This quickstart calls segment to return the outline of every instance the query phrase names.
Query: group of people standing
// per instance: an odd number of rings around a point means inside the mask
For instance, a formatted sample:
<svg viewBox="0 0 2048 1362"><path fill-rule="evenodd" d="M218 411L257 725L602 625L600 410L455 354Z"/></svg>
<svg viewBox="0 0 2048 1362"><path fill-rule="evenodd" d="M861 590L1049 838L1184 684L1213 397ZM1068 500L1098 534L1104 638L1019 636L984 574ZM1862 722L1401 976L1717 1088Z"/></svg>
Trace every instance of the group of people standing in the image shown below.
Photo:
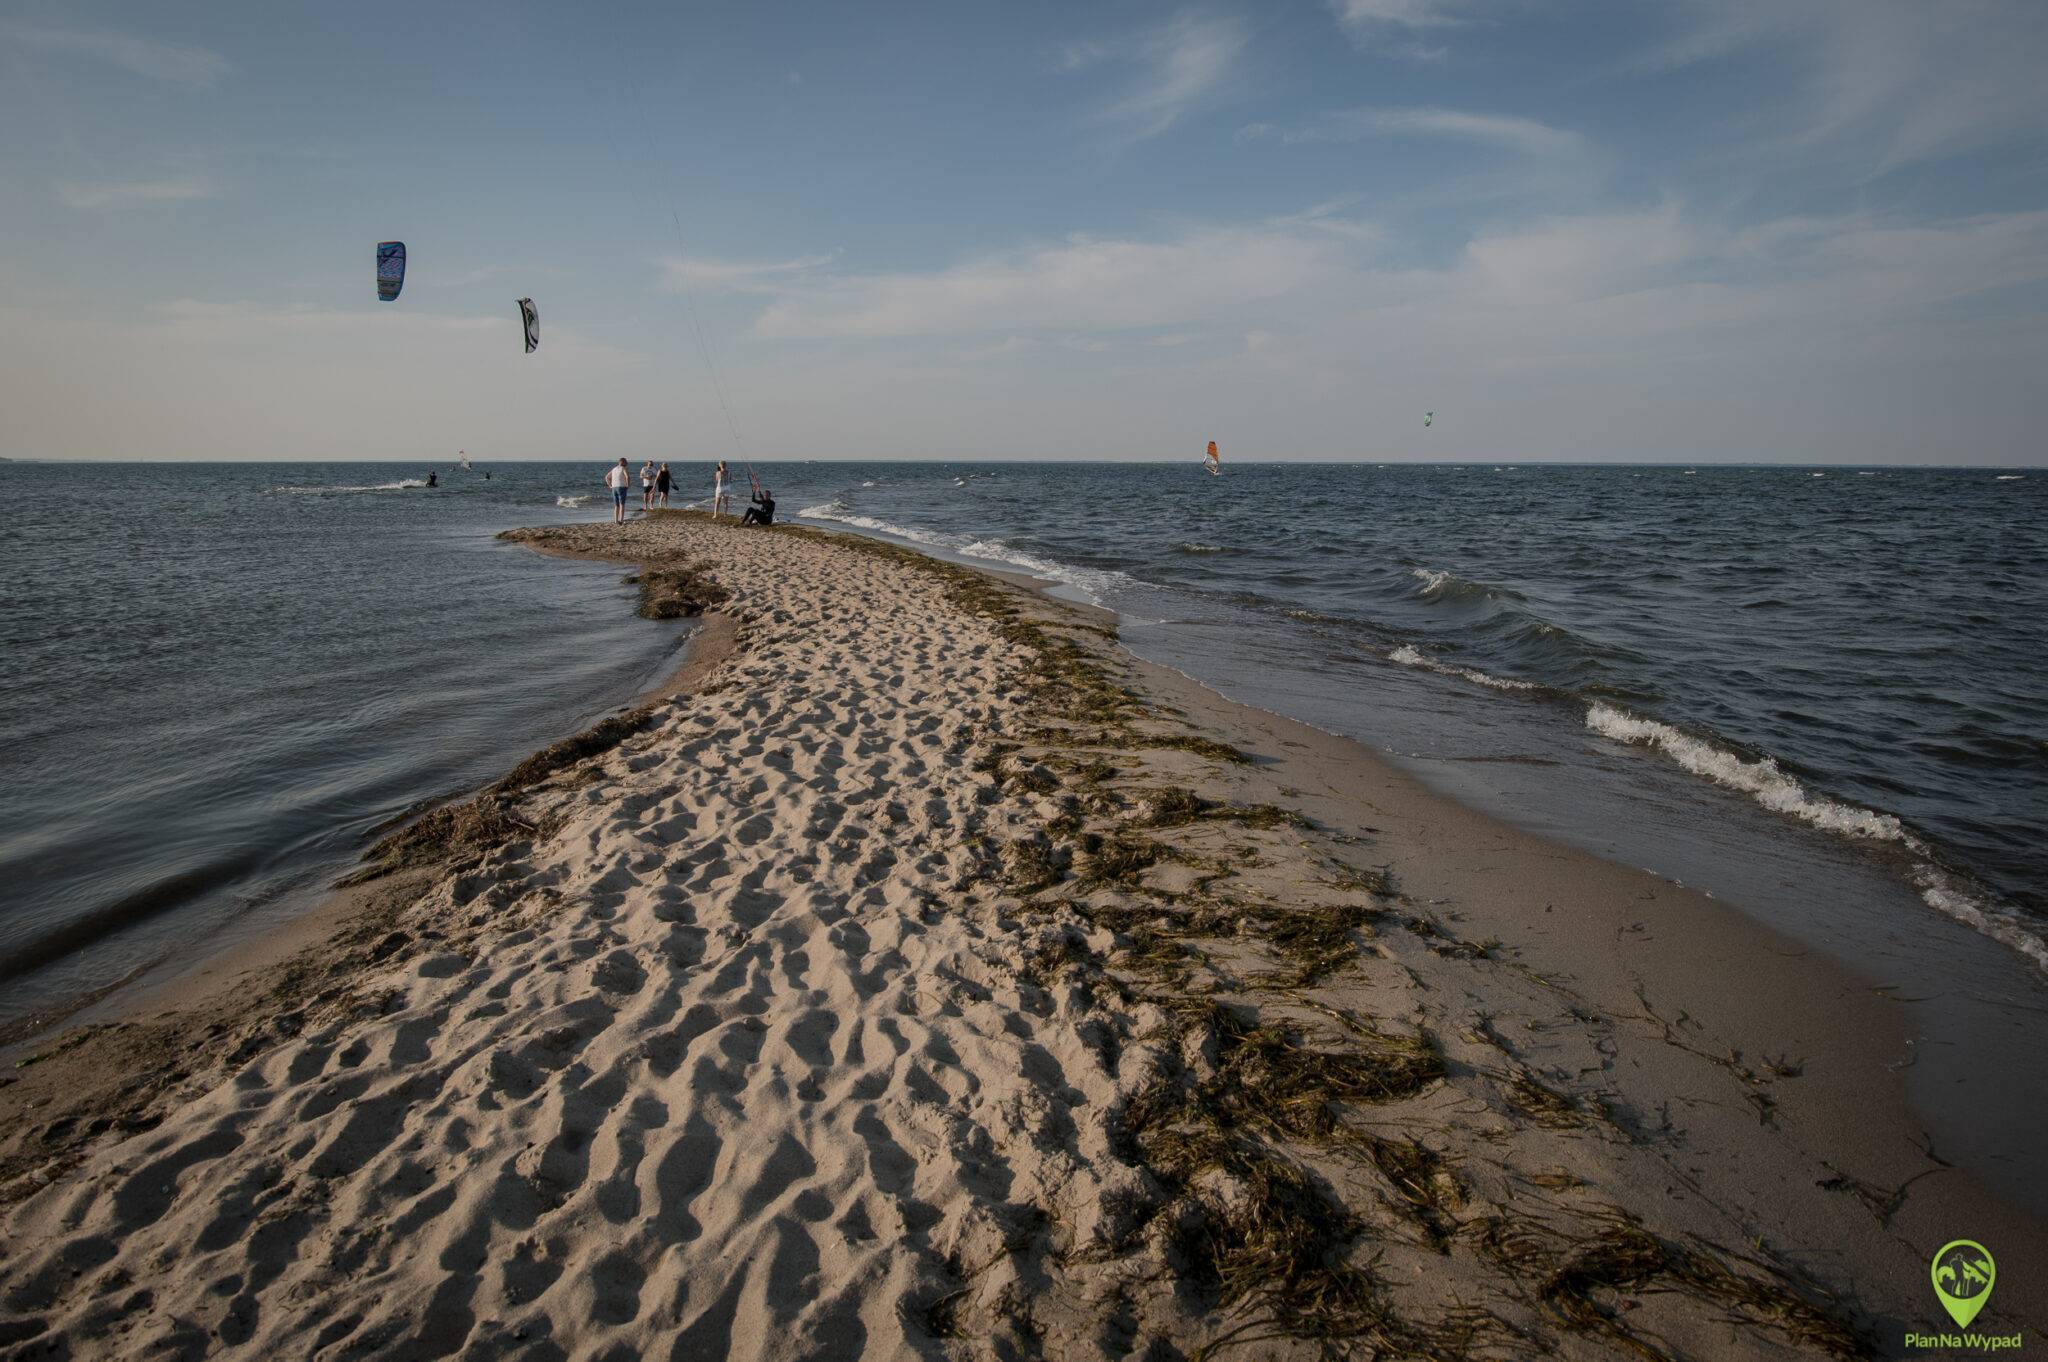
<svg viewBox="0 0 2048 1362"><path fill-rule="evenodd" d="M668 465L648 459L640 471L643 511L667 506L674 480ZM628 458L622 456L606 473L604 480L613 495L615 523L624 523L631 480ZM742 520L743 524L773 524L775 503L772 494L755 479L750 506ZM728 476L727 463L720 459L714 473L713 515L730 515L729 497L726 489Z"/></svg>

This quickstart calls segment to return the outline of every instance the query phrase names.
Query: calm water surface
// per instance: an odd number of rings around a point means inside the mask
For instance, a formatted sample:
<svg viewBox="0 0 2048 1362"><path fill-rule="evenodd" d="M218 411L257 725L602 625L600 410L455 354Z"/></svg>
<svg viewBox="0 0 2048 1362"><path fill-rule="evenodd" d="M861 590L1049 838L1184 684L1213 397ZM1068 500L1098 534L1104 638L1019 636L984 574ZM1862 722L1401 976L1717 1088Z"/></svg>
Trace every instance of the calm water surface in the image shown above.
<svg viewBox="0 0 2048 1362"><path fill-rule="evenodd" d="M598 489L591 465L521 465L467 474L441 466L442 489L404 487L424 465L0 465L0 752L0 1023L108 983L181 951L249 929L330 881L378 825L417 803L474 786L638 689L676 650L680 630L635 618L618 567L549 560L491 537L506 526L583 514L555 498Z"/></svg>

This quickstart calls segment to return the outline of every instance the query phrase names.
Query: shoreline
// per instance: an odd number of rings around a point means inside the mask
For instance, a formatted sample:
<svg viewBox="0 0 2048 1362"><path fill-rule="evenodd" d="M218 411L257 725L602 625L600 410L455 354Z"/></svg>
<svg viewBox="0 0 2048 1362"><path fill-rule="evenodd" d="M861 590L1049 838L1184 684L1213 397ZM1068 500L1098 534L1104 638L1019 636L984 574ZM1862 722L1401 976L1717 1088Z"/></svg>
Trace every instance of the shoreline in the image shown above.
<svg viewBox="0 0 2048 1362"><path fill-rule="evenodd" d="M775 1329L862 1320L876 1349L943 1354L954 1337L994 1337L1020 1309L1050 1341L1086 1337L1084 1302L1115 1286L1135 1337L1214 1344L1246 1317L1290 1335L1334 1320L1360 1338L1414 1342L1429 1312L1474 1302L1473 1346L1567 1340L1600 1356L1643 1334L1757 1356L1855 1337L1885 1353L1930 1313L1924 1263L1954 1225L1999 1248L2003 1289L1986 1322L2041 1298L2043 1227L1923 1150L1897 1067L1907 1047L1894 1003L1726 904L1518 831L1436 794L1368 748L1230 701L1174 671L1104 645L1114 618L892 546L795 529L755 534L679 515L632 523L628 560L750 582L699 636L673 682L635 703L655 718L506 797L520 824L462 866L429 860L366 885L337 937L315 948L306 1027L366 1042L493 961L496 915L584 898L617 924L644 910L668 925L599 957L595 976L678 974L705 973L719 950L822 957L826 943L763 945L798 925L757 900L774 884L786 906L844 869L839 908L862 901L902 945L949 933L937 1012L911 979L910 1007L958 1057L1019 1026L1060 1071L1051 1087L1026 1069L995 1104L1039 1117L996 1119L980 1094L928 1048L925 1104L977 1128L976 1147L1036 1194L1003 1193L963 1163L927 1207L920 1261L814 1245L809 1276L862 1281L917 1306L907 1322L754 1283L728 1345L776 1356ZM673 769L738 802L709 845L740 847L752 827L779 852L747 874L715 875L686 828L664 843L687 864L644 869L581 834L597 790L632 790L642 770ZM667 755L713 736L735 712L790 735L740 771L725 742L698 751L847 824L855 795L887 795L840 772L897 762L896 790L935 782L918 839L863 825L878 870L772 812L745 814L744 789ZM292 1083L307 1034L234 1024L227 1005L191 1038L202 1052L157 1098L240 1066L283 1096L348 1083L331 1068ZM737 1013L704 1019L727 1050L786 1040L789 1054L721 1074L749 1089L811 1053L785 991L762 979ZM118 1120L9 1214L9 1234L62 1255L93 1235L51 1219L58 1189L110 1168ZM149 1058L130 1024L73 1041L0 1092L0 1116L67 1075ZM795 621L823 629L848 613L887 656L856 688L783 638ZM704 1323L686 1288L672 1318L543 1315L560 1338L661 1340ZM1259 1280L1216 1234L1293 1233L1297 1257L1263 1263L1332 1293L1314 1310ZM738 1133L798 1140L844 1098L762 1093L766 1115L703 1112ZM173 1210L257 1155L224 1150L169 1171L177 1191L127 1233L179 1221ZM1542 1286L1592 1247L1634 1256L1556 1309ZM852 571L929 598L922 622L869 600L829 598ZM861 732L863 695L901 708L905 732L830 743L832 723ZM310 1120L438 1104L430 1092L360 1094ZM683 892L724 903L730 920L677 946ZM794 1203L772 1216L723 1207L747 1244L787 1237ZM92 1292L47 1285L69 1328L97 1338ZM803 562L810 598L775 600L772 543ZM542 552L607 541L609 525L529 532ZM865 1173L810 1184L825 1197L890 1181L871 1151ZM843 1004L863 1014L892 984L855 969ZM921 688L905 650L964 677L953 692ZM0 1299L46 1278L10 1252L0 1267ZM392 1266L400 1314L434 1293ZM626 1148L615 1109L579 1138ZM928 887L898 896L891 876L929 861ZM15 1306L0 1310L0 1340L54 1337L22 1334ZM271 1312L249 1338L299 1338ZM648 1073L611 1069L649 1101ZM1139 1284L1161 1274L1178 1288L1157 1300ZM438 936L400 927L425 906ZM118 1224L121 1174L101 1172ZM853 1135L805 1149L814 1165ZM467 963L394 975L452 954ZM816 857L810 881L778 875Z"/></svg>

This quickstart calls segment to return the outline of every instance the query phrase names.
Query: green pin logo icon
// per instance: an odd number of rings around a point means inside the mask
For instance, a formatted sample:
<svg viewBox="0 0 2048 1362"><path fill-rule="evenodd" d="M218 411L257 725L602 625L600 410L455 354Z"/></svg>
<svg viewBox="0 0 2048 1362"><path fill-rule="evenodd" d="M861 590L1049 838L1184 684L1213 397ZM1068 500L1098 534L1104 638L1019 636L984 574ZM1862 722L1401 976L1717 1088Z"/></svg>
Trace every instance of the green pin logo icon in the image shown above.
<svg viewBox="0 0 2048 1362"><path fill-rule="evenodd" d="M1959 1239L1943 1246L1933 1257L1931 1277L1935 1293L1958 1328L1967 1329L1988 1302L1995 1280L1995 1264L1989 1251L1975 1241Z"/></svg>

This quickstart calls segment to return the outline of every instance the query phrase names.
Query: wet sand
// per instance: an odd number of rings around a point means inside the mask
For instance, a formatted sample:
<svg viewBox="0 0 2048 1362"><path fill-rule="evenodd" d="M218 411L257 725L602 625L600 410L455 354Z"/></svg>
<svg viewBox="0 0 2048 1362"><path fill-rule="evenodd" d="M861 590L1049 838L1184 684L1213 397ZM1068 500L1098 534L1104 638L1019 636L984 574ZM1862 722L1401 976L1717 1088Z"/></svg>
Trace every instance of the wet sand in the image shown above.
<svg viewBox="0 0 2048 1362"><path fill-rule="evenodd" d="M1904 1332L1943 1323L1926 1278L1932 1250L1962 1235L1995 1249L2000 1279L1981 1331L2036 1330L2048 1234L1932 1150L1905 1096L1906 1026L1872 983L1699 894L1513 830L1436 796L1365 748L1230 702L1116 647L1111 617L888 546L791 528L752 532L681 515L521 533L543 551L614 557L724 590L685 674L619 722L381 850L369 878L286 946L223 965L125 1023L53 1037L0 1095L0 1356L1111 1357L1373 1355L1761 1357L1900 1352Z"/></svg>

